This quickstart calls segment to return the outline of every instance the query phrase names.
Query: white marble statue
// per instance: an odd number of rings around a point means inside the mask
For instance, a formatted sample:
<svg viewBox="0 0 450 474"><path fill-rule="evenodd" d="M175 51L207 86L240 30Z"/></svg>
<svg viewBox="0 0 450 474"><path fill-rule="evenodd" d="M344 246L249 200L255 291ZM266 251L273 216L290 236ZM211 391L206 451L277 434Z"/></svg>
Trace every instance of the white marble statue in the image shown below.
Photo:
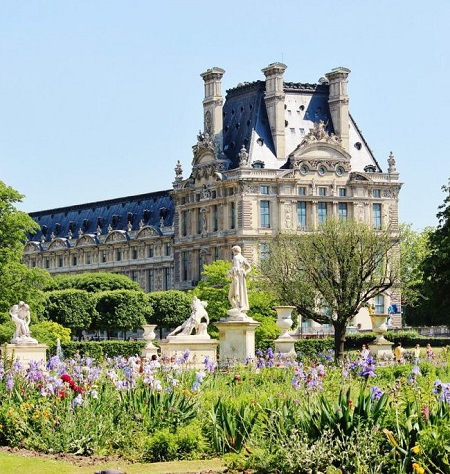
<svg viewBox="0 0 450 474"><path fill-rule="evenodd" d="M187 320L168 335L168 337L177 336L187 336L191 335L195 331L196 336L207 336L207 327L209 323L209 318L208 314L206 310L207 302L201 300L195 295L192 304L192 310L191 314Z"/></svg>
<svg viewBox="0 0 450 474"><path fill-rule="evenodd" d="M232 263L232 268L228 273L231 280L228 296L229 301L234 309L238 309L240 313L245 313L249 308L248 296L246 278L251 269L251 265L250 264L241 253L241 247L237 245L232 247L233 256Z"/></svg>
<svg viewBox="0 0 450 474"><path fill-rule="evenodd" d="M38 343L35 339L31 338L29 326L31 322L29 305L22 301L20 301L18 305L13 305L9 312L11 316L12 320L16 324L16 329L13 338L11 342L16 344L25 343Z"/></svg>

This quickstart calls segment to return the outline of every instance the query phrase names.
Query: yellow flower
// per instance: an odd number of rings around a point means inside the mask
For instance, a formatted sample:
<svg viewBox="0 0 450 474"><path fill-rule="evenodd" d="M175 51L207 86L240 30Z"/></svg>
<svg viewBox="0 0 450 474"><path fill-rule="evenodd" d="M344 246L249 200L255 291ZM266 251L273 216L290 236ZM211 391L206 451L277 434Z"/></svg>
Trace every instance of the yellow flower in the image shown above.
<svg viewBox="0 0 450 474"><path fill-rule="evenodd" d="M424 468L423 468L417 463L413 463L412 465L413 471L417 473L418 474L424 474L425 472Z"/></svg>
<svg viewBox="0 0 450 474"><path fill-rule="evenodd" d="M419 445L416 445L411 449L412 453L416 454L419 453L420 449Z"/></svg>

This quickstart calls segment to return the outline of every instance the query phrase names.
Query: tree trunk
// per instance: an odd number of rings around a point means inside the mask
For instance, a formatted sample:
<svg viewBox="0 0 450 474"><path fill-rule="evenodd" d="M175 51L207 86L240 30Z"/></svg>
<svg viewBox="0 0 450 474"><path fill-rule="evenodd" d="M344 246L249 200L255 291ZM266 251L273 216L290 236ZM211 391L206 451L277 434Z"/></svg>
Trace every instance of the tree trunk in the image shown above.
<svg viewBox="0 0 450 474"><path fill-rule="evenodd" d="M334 341L334 345L335 357L336 361L343 358L344 352L345 339L346 329L346 323L338 322L336 320L333 324L335 332Z"/></svg>

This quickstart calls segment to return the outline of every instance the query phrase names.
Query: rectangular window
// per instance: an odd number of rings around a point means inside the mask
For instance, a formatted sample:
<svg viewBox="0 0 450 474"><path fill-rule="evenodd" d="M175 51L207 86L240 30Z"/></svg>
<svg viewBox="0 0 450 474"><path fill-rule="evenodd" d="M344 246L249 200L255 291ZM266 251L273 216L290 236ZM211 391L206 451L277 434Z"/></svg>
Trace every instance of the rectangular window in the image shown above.
<svg viewBox="0 0 450 474"><path fill-rule="evenodd" d="M270 202L268 201L261 201L260 204L260 227L265 228L269 228L271 227L270 218Z"/></svg>
<svg viewBox="0 0 450 474"><path fill-rule="evenodd" d="M154 271L155 270L151 269L149 270L148 271L148 276L147 287L147 291L150 292L154 291Z"/></svg>
<svg viewBox="0 0 450 474"><path fill-rule="evenodd" d="M91 254L89 251L87 254L86 252L85 259L85 263L89 265L90 263L91 265Z"/></svg>
<svg viewBox="0 0 450 474"><path fill-rule="evenodd" d="M219 206L215 205L213 207L213 231L217 231L218 229L218 207Z"/></svg>
<svg viewBox="0 0 450 474"><path fill-rule="evenodd" d="M260 260L263 260L268 258L269 254L269 245L266 243L262 243L261 242L259 252L260 250Z"/></svg>
<svg viewBox="0 0 450 474"><path fill-rule="evenodd" d="M347 203L338 203L338 216L340 220L346 220L348 216L347 211Z"/></svg>
<svg viewBox="0 0 450 474"><path fill-rule="evenodd" d="M302 187L304 186L298 188L298 195L303 196L307 195L306 194L306 187Z"/></svg>
<svg viewBox="0 0 450 474"><path fill-rule="evenodd" d="M61 267L63 266L63 258L64 257L60 256L58 258L58 266Z"/></svg>
<svg viewBox="0 0 450 474"><path fill-rule="evenodd" d="M214 259L215 261L219 259L219 247L215 247L214 252Z"/></svg>
<svg viewBox="0 0 450 474"><path fill-rule="evenodd" d="M137 273L136 271L132 271L131 273L131 277L132 281L136 282L137 280Z"/></svg>
<svg viewBox="0 0 450 474"><path fill-rule="evenodd" d="M181 215L182 225L182 236L186 236L187 234L187 221L188 215L187 211L182 211Z"/></svg>
<svg viewBox="0 0 450 474"><path fill-rule="evenodd" d="M164 286L164 290L169 290L171 286L170 283L170 268L164 268L163 270Z"/></svg>
<svg viewBox="0 0 450 474"><path fill-rule="evenodd" d="M235 202L231 202L230 205L230 229L235 229L236 225L236 209Z"/></svg>
<svg viewBox="0 0 450 474"><path fill-rule="evenodd" d="M50 266L50 260L47 258L45 261L45 267L47 270Z"/></svg>
<svg viewBox="0 0 450 474"><path fill-rule="evenodd" d="M381 208L381 204L377 203L374 203L373 206L372 211L373 225L374 229L379 230L382 228L382 219Z"/></svg>
<svg viewBox="0 0 450 474"><path fill-rule="evenodd" d="M263 194L269 194L269 186L261 186L260 189L260 193Z"/></svg>
<svg viewBox="0 0 450 474"><path fill-rule="evenodd" d="M138 250L135 248L133 248L132 253L132 259L135 260L138 258Z"/></svg>
<svg viewBox="0 0 450 474"><path fill-rule="evenodd" d="M197 260L198 272L197 279L198 281L202 278L201 277L203 270L203 262L202 253L200 252L198 252L198 256Z"/></svg>
<svg viewBox="0 0 450 474"><path fill-rule="evenodd" d="M307 217L306 210L306 202L302 201L298 201L300 202L297 202L297 224L299 228L305 229L307 220L306 222Z"/></svg>
<svg viewBox="0 0 450 474"><path fill-rule="evenodd" d="M326 187L319 187L318 190L318 195L321 196L326 196L327 193L325 192L327 191Z"/></svg>
<svg viewBox="0 0 450 474"><path fill-rule="evenodd" d="M200 209L198 209L197 212L197 234L201 234L203 225L202 214Z"/></svg>
<svg viewBox="0 0 450 474"><path fill-rule="evenodd" d="M377 295L374 299L374 303L375 307L374 310L376 314L383 314L385 313L384 306L384 296L382 295Z"/></svg>
<svg viewBox="0 0 450 474"><path fill-rule="evenodd" d="M318 221L319 223L323 223L326 222L327 218L327 203L323 202L319 202L317 205L318 215Z"/></svg>
<svg viewBox="0 0 450 474"><path fill-rule="evenodd" d="M168 241L165 245L165 256L170 256L171 254L171 245Z"/></svg>
<svg viewBox="0 0 450 474"><path fill-rule="evenodd" d="M148 246L148 252L147 250L148 258L152 258L154 255L154 247L155 246L152 245Z"/></svg>
<svg viewBox="0 0 450 474"><path fill-rule="evenodd" d="M103 251L102 254L102 263L106 263L107 259L107 255L105 251Z"/></svg>
<svg viewBox="0 0 450 474"><path fill-rule="evenodd" d="M347 193L345 192L348 191L344 188L339 188L339 197L346 197Z"/></svg>
<svg viewBox="0 0 450 474"><path fill-rule="evenodd" d="M380 189L374 189L373 192L373 197L375 198L379 198L381 197L381 193Z"/></svg>
<svg viewBox="0 0 450 474"><path fill-rule="evenodd" d="M75 266L77 265L77 256L73 256L72 259L72 265Z"/></svg>
<svg viewBox="0 0 450 474"><path fill-rule="evenodd" d="M120 249L117 249L116 252L116 261L121 261L122 257L122 254Z"/></svg>
<svg viewBox="0 0 450 474"><path fill-rule="evenodd" d="M182 253L182 281L184 281L188 280L188 252L184 251Z"/></svg>

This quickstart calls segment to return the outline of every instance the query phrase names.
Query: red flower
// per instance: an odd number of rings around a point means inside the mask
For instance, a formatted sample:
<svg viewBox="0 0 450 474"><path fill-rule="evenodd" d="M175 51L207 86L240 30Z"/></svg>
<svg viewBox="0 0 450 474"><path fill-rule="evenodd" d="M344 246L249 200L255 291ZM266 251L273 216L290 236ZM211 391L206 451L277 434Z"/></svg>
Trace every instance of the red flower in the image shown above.
<svg viewBox="0 0 450 474"><path fill-rule="evenodd" d="M69 384L73 383L71 376L67 374L63 374L62 373L61 378L64 382L70 383Z"/></svg>

